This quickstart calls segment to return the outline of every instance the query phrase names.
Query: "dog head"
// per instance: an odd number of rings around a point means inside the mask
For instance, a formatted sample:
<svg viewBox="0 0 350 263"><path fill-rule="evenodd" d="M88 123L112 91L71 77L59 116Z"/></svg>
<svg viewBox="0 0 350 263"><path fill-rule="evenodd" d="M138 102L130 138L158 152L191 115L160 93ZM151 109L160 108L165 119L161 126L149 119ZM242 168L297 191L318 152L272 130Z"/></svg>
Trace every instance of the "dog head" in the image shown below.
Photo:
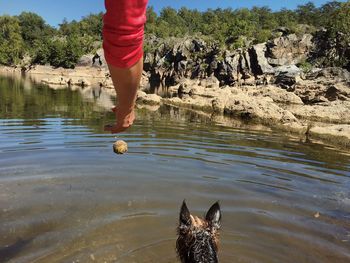
<svg viewBox="0 0 350 263"><path fill-rule="evenodd" d="M178 231L178 237L176 246L178 255L182 263L217 263L218 261L217 255L218 247L218 232L220 228L221 214L219 203L217 202L211 206L204 219L191 215L184 200L180 212Z"/></svg>

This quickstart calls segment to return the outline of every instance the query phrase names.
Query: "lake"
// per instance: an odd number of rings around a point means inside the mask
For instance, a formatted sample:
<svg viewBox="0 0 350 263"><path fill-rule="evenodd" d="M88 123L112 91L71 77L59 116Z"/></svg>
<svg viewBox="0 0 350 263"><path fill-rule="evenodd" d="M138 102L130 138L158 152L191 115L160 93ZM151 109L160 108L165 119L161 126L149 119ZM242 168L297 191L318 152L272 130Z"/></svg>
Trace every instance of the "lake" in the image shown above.
<svg viewBox="0 0 350 263"><path fill-rule="evenodd" d="M0 77L0 262L178 262L175 254L176 229L181 203L185 199L192 214L202 216L215 201L219 200L222 211L222 224L219 255L220 262L278 262L289 263L350 262L350 152L292 137L280 132L260 129L245 124L227 125L215 123L208 117L184 110L163 106L151 110L142 108L137 110L137 120L134 126L124 134L114 135L103 132L103 125L113 122L113 115L109 110L113 104L113 92L98 88L52 88L32 82L28 79ZM130 151L124 155L113 154L112 145L117 139L126 140Z"/></svg>

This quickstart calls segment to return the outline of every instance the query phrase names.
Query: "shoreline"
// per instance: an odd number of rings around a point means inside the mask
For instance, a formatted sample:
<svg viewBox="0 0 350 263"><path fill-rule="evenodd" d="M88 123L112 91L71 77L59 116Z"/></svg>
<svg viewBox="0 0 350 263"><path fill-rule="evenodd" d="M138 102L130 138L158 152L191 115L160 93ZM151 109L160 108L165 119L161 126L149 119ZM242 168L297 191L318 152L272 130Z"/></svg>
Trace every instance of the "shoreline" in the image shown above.
<svg viewBox="0 0 350 263"><path fill-rule="evenodd" d="M167 94L171 96L162 97L156 94L150 94L147 73L144 73L136 104L143 105L156 106L162 104L192 110L211 117L214 122L218 119L229 119L241 121L249 125L262 125L269 129L288 133L292 136L296 136L305 141L320 141L326 144L344 149L350 149L350 100L325 102L314 105L305 105L298 95L271 84L259 87L244 85L237 87L221 87L211 79L198 80L182 79L179 84L167 88ZM35 82L45 84L52 87L56 86L67 87L71 86L92 87L97 86L108 89L114 89L108 70L106 67L82 66L71 69L54 68L47 66L35 66L24 72L19 68L0 66L0 74L8 76L15 74L23 74L30 77Z"/></svg>

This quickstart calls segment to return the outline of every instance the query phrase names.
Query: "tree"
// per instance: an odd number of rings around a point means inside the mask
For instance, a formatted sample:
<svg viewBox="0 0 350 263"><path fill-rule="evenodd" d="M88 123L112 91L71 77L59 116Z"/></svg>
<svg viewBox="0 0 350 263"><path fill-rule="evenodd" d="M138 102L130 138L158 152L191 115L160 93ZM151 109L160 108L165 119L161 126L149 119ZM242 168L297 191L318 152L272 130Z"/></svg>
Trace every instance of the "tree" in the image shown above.
<svg viewBox="0 0 350 263"><path fill-rule="evenodd" d="M324 22L326 30L322 30L316 33L314 37L316 40L316 51L312 59L317 65L326 67L331 66L343 67L350 70L350 34L349 30L350 26L350 1L338 5L333 3L332 6L327 6L328 13L330 12Z"/></svg>
<svg viewBox="0 0 350 263"><path fill-rule="evenodd" d="M61 66L67 68L74 68L79 59L85 52L84 53L83 43L80 41L81 39L75 36L69 36L71 37L67 38L66 44L64 48L64 59Z"/></svg>
<svg viewBox="0 0 350 263"><path fill-rule="evenodd" d="M100 14L91 14L85 17L79 22L78 21L79 29L79 33L84 36L89 36L93 37L94 40L102 40L102 36L103 18L103 13L98 13Z"/></svg>
<svg viewBox="0 0 350 263"><path fill-rule="evenodd" d="M155 12L153 7L151 6L147 8L146 14L147 22L145 28L146 34L156 34L157 21L158 17L156 12Z"/></svg>
<svg viewBox="0 0 350 263"><path fill-rule="evenodd" d="M326 26L328 30L332 31L333 34L340 33L344 34L349 36L350 34L349 29L350 31L350 1L348 1L348 2L340 4L339 7L337 4L333 4L331 8L330 7L331 12L328 16L329 18L326 22Z"/></svg>
<svg viewBox="0 0 350 263"><path fill-rule="evenodd" d="M53 36L55 32L54 28L53 28L45 23L44 19L38 15L34 13L28 12L22 12L18 17L20 28L21 26L21 34L27 48L31 48L33 45L35 41L42 41L46 38L51 37Z"/></svg>
<svg viewBox="0 0 350 263"><path fill-rule="evenodd" d="M282 26L287 27L291 29L295 28L297 24L297 15L294 11L283 8L281 10L274 13L275 18L278 24L278 26Z"/></svg>
<svg viewBox="0 0 350 263"><path fill-rule="evenodd" d="M318 25L319 23L320 12L319 11L316 7L313 2L309 2L304 5L299 5L296 10L296 15L297 13L299 23L307 24L312 25Z"/></svg>
<svg viewBox="0 0 350 263"><path fill-rule="evenodd" d="M0 17L0 64L13 65L17 64L22 57L24 52L24 45L23 40L21 34L21 30L18 19L14 17L6 16L7 15Z"/></svg>

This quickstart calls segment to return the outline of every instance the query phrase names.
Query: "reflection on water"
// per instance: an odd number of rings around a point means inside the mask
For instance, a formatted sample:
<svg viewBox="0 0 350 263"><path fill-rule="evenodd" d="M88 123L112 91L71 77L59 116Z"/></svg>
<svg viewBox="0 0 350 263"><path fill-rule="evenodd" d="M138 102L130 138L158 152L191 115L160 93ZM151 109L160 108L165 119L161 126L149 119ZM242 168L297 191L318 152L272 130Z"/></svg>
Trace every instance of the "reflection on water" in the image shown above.
<svg viewBox="0 0 350 263"><path fill-rule="evenodd" d="M219 126L196 114L163 106L156 111L138 110L138 119L133 129L117 137L128 141L130 152L119 157L112 152L115 136L102 132L103 125L113 120L113 115L108 112L113 103L113 97L102 89L54 89L17 79L0 79L0 262L177 262L175 253L176 227L179 207L184 198L195 214L202 215L213 201L220 200L223 212L223 226L221 234L220 262L350 262L350 156L346 153L317 144L303 143L278 133L253 129L238 125L233 128Z"/></svg>

